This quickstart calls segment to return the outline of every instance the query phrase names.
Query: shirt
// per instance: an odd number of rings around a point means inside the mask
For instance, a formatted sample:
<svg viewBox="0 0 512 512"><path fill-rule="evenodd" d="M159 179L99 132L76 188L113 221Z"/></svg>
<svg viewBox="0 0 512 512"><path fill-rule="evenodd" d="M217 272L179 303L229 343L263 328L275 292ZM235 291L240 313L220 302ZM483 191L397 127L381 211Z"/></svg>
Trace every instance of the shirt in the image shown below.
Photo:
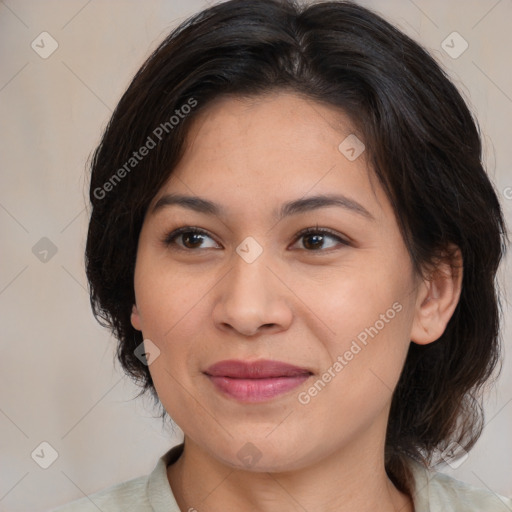
<svg viewBox="0 0 512 512"><path fill-rule="evenodd" d="M160 457L153 471L148 475L138 477L111 487L52 510L50 512L117 512L181 512L175 499L167 477L167 467L178 459L183 450L183 443L172 448ZM512 499L498 495L487 489L479 488L457 480L445 474L427 469L418 462L411 458L410 463L413 475L413 500L415 512L512 512Z"/></svg>

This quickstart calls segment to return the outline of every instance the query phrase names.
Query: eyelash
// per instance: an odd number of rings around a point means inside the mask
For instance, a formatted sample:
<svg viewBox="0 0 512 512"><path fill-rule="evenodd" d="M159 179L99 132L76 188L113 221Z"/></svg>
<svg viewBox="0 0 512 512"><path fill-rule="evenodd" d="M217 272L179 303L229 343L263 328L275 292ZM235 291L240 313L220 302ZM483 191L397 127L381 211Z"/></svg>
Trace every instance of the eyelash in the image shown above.
<svg viewBox="0 0 512 512"><path fill-rule="evenodd" d="M181 235L187 233L205 235L213 239L205 230L191 226L185 226L167 233L161 242L167 247L175 246L176 250L181 250L189 252L198 250L199 248L194 249L190 248L182 247L176 244L175 239ZM327 235L330 237L335 239L344 246L350 246L350 243L339 236L334 232L325 228L311 227L300 231L296 236L293 245L302 238L314 234ZM306 252L315 253L321 252L322 253L330 252L336 248L331 248L326 250L319 249L313 250L304 249Z"/></svg>

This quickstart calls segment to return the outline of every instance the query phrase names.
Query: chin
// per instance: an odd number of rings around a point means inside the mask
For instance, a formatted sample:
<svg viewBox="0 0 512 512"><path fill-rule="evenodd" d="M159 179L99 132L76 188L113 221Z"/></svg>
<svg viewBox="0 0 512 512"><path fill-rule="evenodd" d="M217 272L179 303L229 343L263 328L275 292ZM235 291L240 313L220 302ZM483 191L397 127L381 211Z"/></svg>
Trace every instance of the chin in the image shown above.
<svg viewBox="0 0 512 512"><path fill-rule="evenodd" d="M216 458L220 459L224 464L235 469L256 472L280 472L297 470L307 466L309 458L307 454L299 451L294 443L286 444L282 442L277 446L266 438L258 439L254 438L248 441L229 440L227 448L225 452L219 452L219 445L217 444L212 452ZM298 444L304 450L303 442Z"/></svg>

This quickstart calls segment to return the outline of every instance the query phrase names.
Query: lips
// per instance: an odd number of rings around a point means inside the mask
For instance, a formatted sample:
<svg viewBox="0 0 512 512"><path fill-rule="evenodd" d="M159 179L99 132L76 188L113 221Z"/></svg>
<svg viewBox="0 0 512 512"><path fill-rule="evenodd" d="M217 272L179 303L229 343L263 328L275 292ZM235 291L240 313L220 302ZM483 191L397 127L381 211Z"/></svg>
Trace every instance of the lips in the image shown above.
<svg viewBox="0 0 512 512"><path fill-rule="evenodd" d="M204 372L219 393L223 396L242 402L261 402L270 400L295 388L305 382L313 374L308 369L277 361L265 360L250 362L238 360L225 360L211 366Z"/></svg>
<svg viewBox="0 0 512 512"><path fill-rule="evenodd" d="M239 360L225 360L214 364L207 369L205 373L211 376L244 379L261 379L283 377L293 377L313 374L308 369L277 361L269 360L261 360L252 362L248 362Z"/></svg>

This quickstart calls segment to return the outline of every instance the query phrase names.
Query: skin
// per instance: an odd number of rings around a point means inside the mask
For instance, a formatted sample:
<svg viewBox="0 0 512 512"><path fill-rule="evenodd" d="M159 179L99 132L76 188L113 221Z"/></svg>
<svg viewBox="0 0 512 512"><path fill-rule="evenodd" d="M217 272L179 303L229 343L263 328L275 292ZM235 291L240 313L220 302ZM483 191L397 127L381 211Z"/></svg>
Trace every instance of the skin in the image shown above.
<svg viewBox="0 0 512 512"><path fill-rule="evenodd" d="M411 498L396 489L386 475L384 465L384 441L392 393L398 381L410 342L428 344L441 336L459 300L462 275L453 275L447 262L442 262L428 280L415 273L390 203L368 167L364 154L350 162L337 147L354 129L346 114L291 92L274 93L250 99L223 97L208 105L192 124L184 157L150 205L140 234L134 281L136 300L131 317L132 325L161 351L149 367L156 390L167 412L185 433L185 449L180 459L168 467L168 480L181 510L216 511L375 511L413 511ZM242 403L220 394L203 372L210 365L224 359L274 359L307 368L315 374L298 388L262 403ZM308 389L349 347L358 334L376 323L397 301L402 308L307 405L299 403L297 394ZM276 221L272 212L288 201L314 195L340 193L361 204L374 219L334 205L301 213ZM174 204L151 212L158 199L170 192L204 197L225 207L226 216L199 213ZM254 238L264 251L250 264L234 251L248 235ZM195 226L208 232L204 237L179 236L170 247L162 243L168 233L181 226ZM320 242L309 236L297 237L299 230L316 226L333 230L347 245L326 234ZM262 456L251 468L236 455L250 441Z"/></svg>

